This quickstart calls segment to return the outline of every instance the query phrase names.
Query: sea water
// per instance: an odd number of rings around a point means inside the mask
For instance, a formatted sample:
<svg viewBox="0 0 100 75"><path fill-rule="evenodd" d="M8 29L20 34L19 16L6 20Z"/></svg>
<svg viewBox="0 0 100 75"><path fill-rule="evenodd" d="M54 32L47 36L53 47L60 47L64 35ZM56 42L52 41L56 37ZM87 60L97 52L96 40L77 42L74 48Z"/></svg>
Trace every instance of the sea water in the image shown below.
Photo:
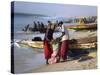
<svg viewBox="0 0 100 75"><path fill-rule="evenodd" d="M20 47L22 46L18 47L15 43L14 48L14 63L15 73L20 73L27 72L32 69L39 67L41 65L45 64L44 54L43 54L43 49L37 49L28 47ZM33 25L34 20L36 23L37 21L44 22L46 25L46 20L40 19L42 17L35 17L31 15L24 15L18 14L20 15L16 14L18 15L14 15L14 38L15 42L19 40L26 40L24 39L30 40L35 37L37 36L41 36L43 40L44 36L44 34L27 33L26 35L26 33L22 33L22 29L28 24L30 24L31 28ZM42 50L42 52L40 52L41 50Z"/></svg>

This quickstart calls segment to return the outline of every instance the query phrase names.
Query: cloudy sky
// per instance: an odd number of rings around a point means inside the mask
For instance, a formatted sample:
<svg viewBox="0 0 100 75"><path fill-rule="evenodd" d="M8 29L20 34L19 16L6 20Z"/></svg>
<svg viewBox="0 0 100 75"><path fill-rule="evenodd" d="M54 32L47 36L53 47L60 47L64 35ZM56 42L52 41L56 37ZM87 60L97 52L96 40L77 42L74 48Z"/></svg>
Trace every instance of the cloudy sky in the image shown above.
<svg viewBox="0 0 100 75"><path fill-rule="evenodd" d="M97 16L97 7L96 6L92 6L80 5L75 5L61 4L57 4L43 3L35 3L31 2L33 3L29 2L15 2L14 7L14 12L17 13L21 13L34 14L38 14L50 16L55 17L65 17L80 16Z"/></svg>

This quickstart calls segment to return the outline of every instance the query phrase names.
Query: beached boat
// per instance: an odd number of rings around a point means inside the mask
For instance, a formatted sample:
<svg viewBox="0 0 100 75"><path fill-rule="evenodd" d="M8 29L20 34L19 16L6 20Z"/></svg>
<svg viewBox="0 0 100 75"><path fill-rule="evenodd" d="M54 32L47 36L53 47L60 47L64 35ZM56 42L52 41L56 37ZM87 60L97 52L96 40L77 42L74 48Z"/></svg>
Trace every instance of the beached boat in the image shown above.
<svg viewBox="0 0 100 75"><path fill-rule="evenodd" d="M96 31L97 27L97 24L95 23L91 23L93 24L89 24L77 25L66 26L67 28L77 30L91 30L95 29Z"/></svg>
<svg viewBox="0 0 100 75"><path fill-rule="evenodd" d="M82 49L89 48L96 48L97 46L97 35L92 34L92 35L93 36L89 35L91 37L86 37L77 39L73 39L69 40L70 45L69 47L70 49L77 48L75 49L80 48L84 48ZM17 43L26 45L30 47L37 48L43 48L43 40L39 37L35 37L34 39L30 40L22 40L17 42Z"/></svg>
<svg viewBox="0 0 100 75"><path fill-rule="evenodd" d="M67 28L77 30L96 30L97 28L97 22L91 23L84 23L83 19L82 18L80 19L79 20L78 24L74 25L69 25L65 27Z"/></svg>
<svg viewBox="0 0 100 75"><path fill-rule="evenodd" d="M34 41L28 40L24 40L17 43L26 45L30 47L37 48L43 48L43 41Z"/></svg>
<svg viewBox="0 0 100 75"><path fill-rule="evenodd" d="M84 49L92 48L96 48L97 47L97 43L95 42L91 43L87 43L83 44L73 44L69 45L70 50L71 49L75 49L79 48Z"/></svg>
<svg viewBox="0 0 100 75"><path fill-rule="evenodd" d="M84 49L91 48L96 48L97 46L97 42L93 42L89 43L85 43L81 44L83 43L71 44L70 43L69 48L71 49L75 48L74 49L80 48ZM24 44L30 46L28 47L39 48L43 48L43 41L26 41L22 40L24 41L19 42L19 44Z"/></svg>

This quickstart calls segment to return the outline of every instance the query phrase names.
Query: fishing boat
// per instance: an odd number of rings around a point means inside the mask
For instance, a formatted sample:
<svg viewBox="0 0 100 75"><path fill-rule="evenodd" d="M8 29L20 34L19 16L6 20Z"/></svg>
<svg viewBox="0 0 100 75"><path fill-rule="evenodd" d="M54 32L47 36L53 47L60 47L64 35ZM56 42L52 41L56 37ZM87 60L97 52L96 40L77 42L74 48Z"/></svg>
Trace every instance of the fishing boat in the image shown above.
<svg viewBox="0 0 100 75"><path fill-rule="evenodd" d="M93 23L84 23L84 22L83 18L80 18L78 23L75 25L69 25L65 27L67 28L77 30L96 30L97 28L97 22L96 21Z"/></svg>
<svg viewBox="0 0 100 75"><path fill-rule="evenodd" d="M23 44L33 48L43 48L43 41L35 41L27 40L23 40L17 43L22 44Z"/></svg>
<svg viewBox="0 0 100 75"><path fill-rule="evenodd" d="M96 48L97 46L97 42L91 42L87 43L80 43L70 44L69 47L71 49L78 49L76 48L80 49L79 48L85 49L92 48ZM33 48L43 48L43 41L28 41L22 40L24 41L19 42L19 44L23 44Z"/></svg>

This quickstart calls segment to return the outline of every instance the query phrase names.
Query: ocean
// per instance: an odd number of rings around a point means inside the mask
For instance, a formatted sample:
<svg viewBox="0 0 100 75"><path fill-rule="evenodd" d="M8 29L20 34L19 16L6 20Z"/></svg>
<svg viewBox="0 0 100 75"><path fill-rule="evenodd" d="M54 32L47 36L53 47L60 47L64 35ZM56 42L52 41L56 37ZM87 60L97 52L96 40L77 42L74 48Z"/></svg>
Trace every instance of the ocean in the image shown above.
<svg viewBox="0 0 100 75"><path fill-rule="evenodd" d="M39 67L41 65L45 64L44 54L43 53L43 49L38 49L27 47L17 46L15 43L14 48L14 59L15 73L23 73L29 70ZM36 22L38 21L42 22L46 24L46 21L48 20L45 20L41 17L38 16L38 17L30 15L24 15L18 14L20 15L16 14L18 15L14 15L14 38L15 42L19 40L26 40L24 39L30 40L36 36L41 36L43 40L44 36L44 34L41 34L27 33L28 34L22 33L22 29L28 24L30 24L31 28L33 26L33 22L36 21ZM40 51L42 50L42 52L38 52Z"/></svg>
<svg viewBox="0 0 100 75"><path fill-rule="evenodd" d="M49 20L45 19L47 17L41 16L37 16L39 15L34 16L36 15L23 14L15 14L14 17L14 32L22 31L22 30L25 26L29 24L31 28L32 27L35 26L33 24L34 20L36 22L40 21L38 22L44 22L42 23L47 24L47 21Z"/></svg>

